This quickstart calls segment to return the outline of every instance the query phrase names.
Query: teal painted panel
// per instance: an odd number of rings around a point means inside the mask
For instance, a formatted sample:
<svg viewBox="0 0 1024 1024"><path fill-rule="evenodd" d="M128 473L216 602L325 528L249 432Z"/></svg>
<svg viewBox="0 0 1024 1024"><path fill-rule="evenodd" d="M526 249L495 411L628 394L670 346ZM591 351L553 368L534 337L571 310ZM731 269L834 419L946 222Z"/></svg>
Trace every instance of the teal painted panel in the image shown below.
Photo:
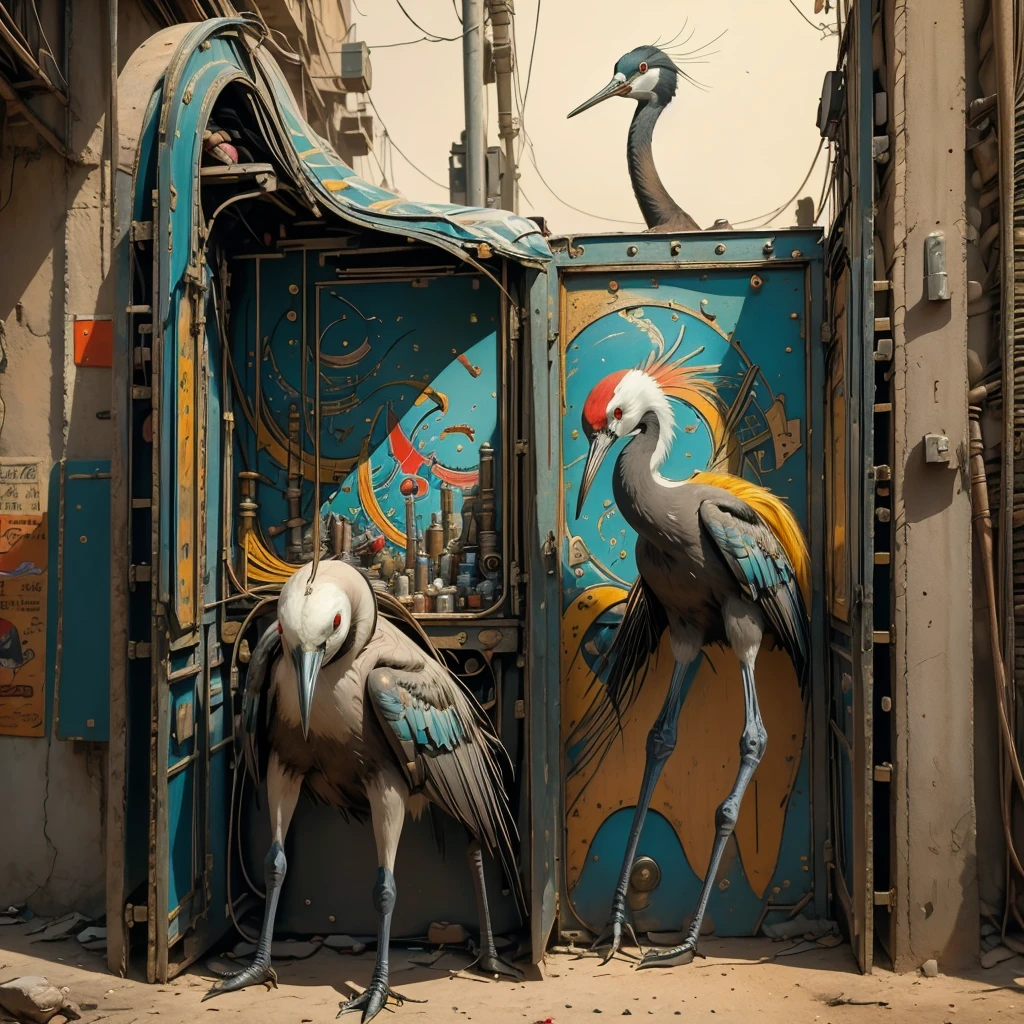
<svg viewBox="0 0 1024 1024"><path fill-rule="evenodd" d="M59 568L53 581L57 615L48 625L53 636L59 636L59 657L51 660L54 673L54 716L57 738L107 742L109 738L111 539L110 463L106 460L67 461L64 469L63 504L63 542L58 541ZM50 514L53 521L55 508L51 505Z"/></svg>

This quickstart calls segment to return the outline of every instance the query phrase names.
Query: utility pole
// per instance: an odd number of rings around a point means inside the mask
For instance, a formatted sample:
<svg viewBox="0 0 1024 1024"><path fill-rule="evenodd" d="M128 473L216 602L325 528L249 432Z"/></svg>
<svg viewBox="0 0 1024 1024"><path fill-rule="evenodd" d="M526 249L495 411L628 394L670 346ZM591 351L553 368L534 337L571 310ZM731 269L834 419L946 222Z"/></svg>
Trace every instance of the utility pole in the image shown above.
<svg viewBox="0 0 1024 1024"><path fill-rule="evenodd" d="M511 212L518 213L518 170L516 162L515 141L520 130L513 115L513 73L515 56L512 44L512 26L514 15L514 0L487 0L491 16L497 96L499 137L505 151L505 169L501 183L501 208Z"/></svg>
<svg viewBox="0 0 1024 1024"><path fill-rule="evenodd" d="M464 95L465 100L467 205L475 207L486 207L485 157L487 144L484 119L484 31L483 0L462 0L464 37L463 42Z"/></svg>

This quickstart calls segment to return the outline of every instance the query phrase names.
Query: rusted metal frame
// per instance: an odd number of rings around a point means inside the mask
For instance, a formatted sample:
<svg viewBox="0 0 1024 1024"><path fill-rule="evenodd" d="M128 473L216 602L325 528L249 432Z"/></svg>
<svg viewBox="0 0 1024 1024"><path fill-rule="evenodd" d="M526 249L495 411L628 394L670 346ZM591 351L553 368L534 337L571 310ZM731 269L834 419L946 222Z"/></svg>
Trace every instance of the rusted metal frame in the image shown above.
<svg viewBox="0 0 1024 1024"><path fill-rule="evenodd" d="M528 331L533 433L527 463L531 485L525 529L530 553L526 628L523 654L526 664L527 757L526 762L529 801L530 839L529 885L531 906L531 960L537 964L543 958L552 926L557 924L564 819L560 778L551 773L549 766L560 763L560 626L559 545L555 545L555 565L551 572L542 554L549 533L560 534L561 504L559 487L540 488L540 481L558 479L561 461L560 361L551 354L552 347L561 343L550 299L558 296L558 273L553 261L546 270L527 276L526 316L523 327Z"/></svg>
<svg viewBox="0 0 1024 1024"><path fill-rule="evenodd" d="M830 804L828 797L828 745L824 740L828 718L829 688L828 660L825 641L828 617L825 604L825 576L823 560L813 559L812 567L812 600L810 609L812 645L812 679L822 680L823 686L812 695L808 739L810 746L810 793L811 833L814 852L811 865L815 913L820 919L828 915L828 869L825 856L825 845L829 838ZM823 346L816 325L824 324L823 255L820 247L816 258L807 263L805 274L805 368L806 406L808 421L808 518L810 551L824 551L826 524L824 488L818 483L824 480L824 457L825 423L824 406L820 399L827 385ZM815 263L822 269L817 275L811 273Z"/></svg>

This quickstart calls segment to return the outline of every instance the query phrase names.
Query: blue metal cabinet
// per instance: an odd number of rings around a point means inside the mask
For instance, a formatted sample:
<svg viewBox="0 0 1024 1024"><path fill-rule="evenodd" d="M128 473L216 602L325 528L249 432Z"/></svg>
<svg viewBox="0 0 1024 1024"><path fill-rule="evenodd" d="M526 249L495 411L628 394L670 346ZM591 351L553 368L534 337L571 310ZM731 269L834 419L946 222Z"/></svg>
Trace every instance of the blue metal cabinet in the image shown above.
<svg viewBox="0 0 1024 1024"><path fill-rule="evenodd" d="M821 427L823 278L820 234L813 231L705 233L685 236L579 236L552 242L558 265L561 476L561 635L564 816L563 932L602 929L621 864L644 763L645 736L658 712L674 663L666 640L636 705L624 716L622 734L599 759L579 763L572 732L586 711L592 674L613 633L622 604L636 575L633 533L618 514L611 491L612 458L607 459L592 487L590 502L577 522L576 496L588 444L580 417L590 390L609 374L660 361L659 382L670 401L677 432L663 475L684 480L697 470L727 471L761 484L787 500L815 548L823 532ZM807 721L794 671L782 651L763 651L759 660L760 701L771 741L747 797L709 908L709 919L719 935L748 935L805 907L827 914L824 845L827 833L825 698L820 559L815 561L813 609L812 717ZM713 841L715 811L734 779L744 715L738 664L729 650L708 652L690 669L677 749L655 792L638 850L654 882L629 893L637 931L677 932L695 905Z"/></svg>
<svg viewBox="0 0 1024 1024"><path fill-rule="evenodd" d="M52 673L53 717L57 738L64 740L108 741L109 732L111 518L110 495L110 463L106 460L85 461L75 460L56 464L52 470L49 509L51 522L50 539L49 634L48 671Z"/></svg>

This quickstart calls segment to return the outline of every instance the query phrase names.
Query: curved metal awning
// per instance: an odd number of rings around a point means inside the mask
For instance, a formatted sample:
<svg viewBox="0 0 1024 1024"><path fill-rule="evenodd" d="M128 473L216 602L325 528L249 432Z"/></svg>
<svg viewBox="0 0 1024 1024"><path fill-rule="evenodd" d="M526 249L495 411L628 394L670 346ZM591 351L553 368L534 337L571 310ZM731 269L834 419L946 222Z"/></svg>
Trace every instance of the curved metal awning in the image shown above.
<svg viewBox="0 0 1024 1024"><path fill-rule="evenodd" d="M198 104L208 112L220 91L229 83L240 83L256 98L254 107L263 135L318 216L328 212L357 225L434 244L464 258L484 255L487 250L529 266L543 267L552 255L536 223L505 211L411 201L362 179L302 117L280 68L266 46L262 27L244 18L225 18L166 29L150 38L133 55L121 76L119 109L122 170L132 173L139 142L151 117L158 115L160 143L167 147L181 137L183 107Z"/></svg>

